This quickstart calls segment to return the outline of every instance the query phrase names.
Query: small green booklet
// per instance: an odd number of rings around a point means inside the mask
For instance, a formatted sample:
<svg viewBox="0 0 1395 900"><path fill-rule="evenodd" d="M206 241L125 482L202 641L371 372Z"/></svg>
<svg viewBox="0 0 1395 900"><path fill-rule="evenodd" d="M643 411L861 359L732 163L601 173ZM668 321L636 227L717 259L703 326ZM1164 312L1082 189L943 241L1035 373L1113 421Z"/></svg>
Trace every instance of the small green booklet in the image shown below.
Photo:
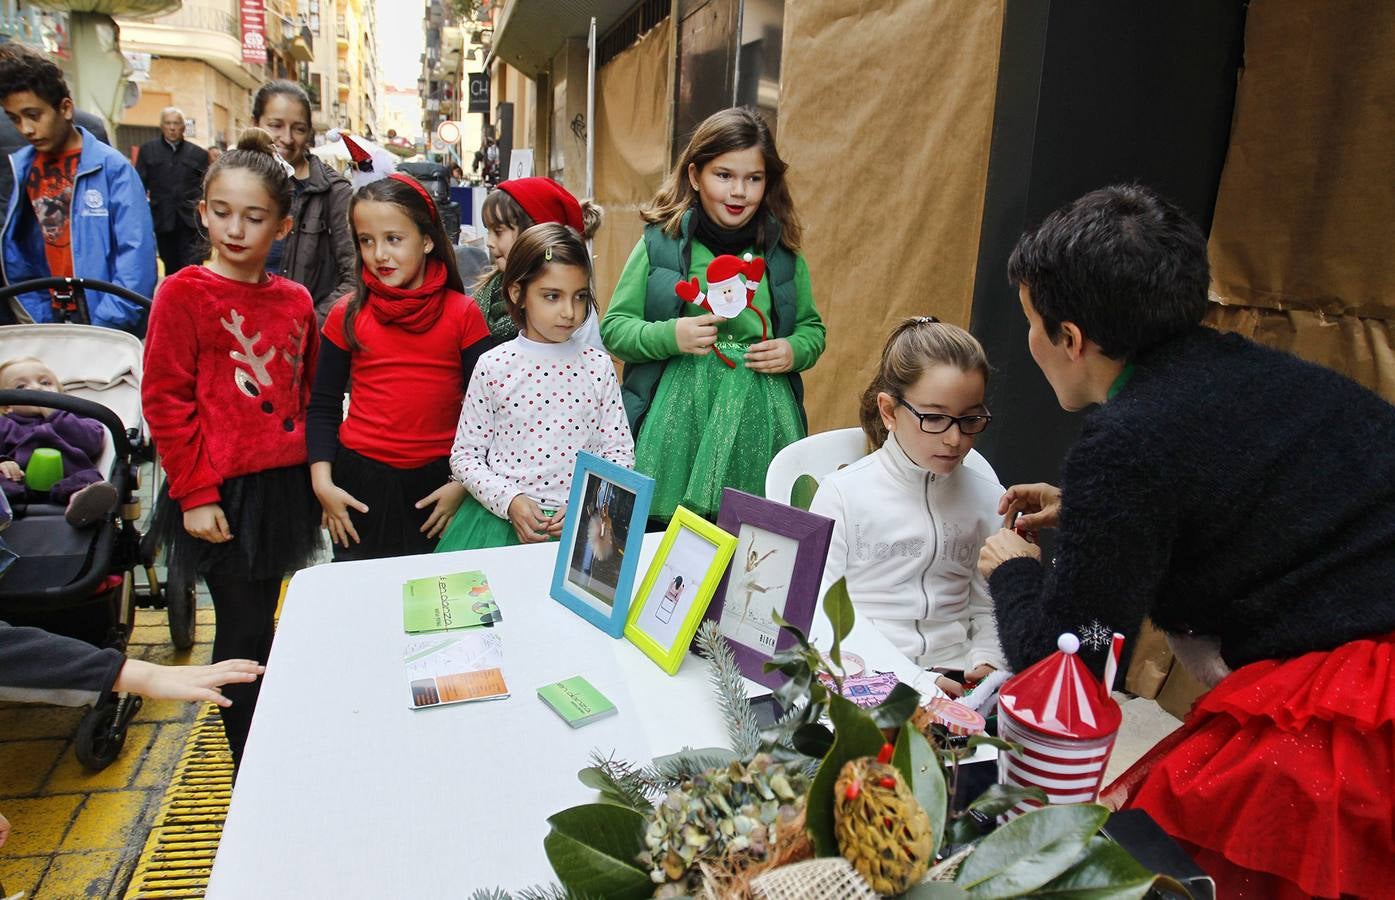
<svg viewBox="0 0 1395 900"><path fill-rule="evenodd" d="M420 634L479 626L491 626L502 619L500 609L494 599L484 573L477 571L408 580L403 586L403 615L404 629L409 633Z"/></svg>
<svg viewBox="0 0 1395 900"><path fill-rule="evenodd" d="M577 728L596 720L616 713L616 707L582 676L575 676L559 682L547 685L538 689L537 695L573 728Z"/></svg>

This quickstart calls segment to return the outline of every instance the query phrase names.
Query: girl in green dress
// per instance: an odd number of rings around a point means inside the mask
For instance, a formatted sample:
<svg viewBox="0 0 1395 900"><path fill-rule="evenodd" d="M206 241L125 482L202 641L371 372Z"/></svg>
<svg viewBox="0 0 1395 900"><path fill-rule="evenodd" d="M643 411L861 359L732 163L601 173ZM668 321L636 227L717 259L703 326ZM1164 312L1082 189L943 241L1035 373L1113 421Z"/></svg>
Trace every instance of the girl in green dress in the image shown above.
<svg viewBox="0 0 1395 900"><path fill-rule="evenodd" d="M754 109L734 108L715 113L699 126L661 190L641 212L648 225L625 266L600 327L607 349L626 364L622 386L627 416L636 437L636 469L656 479L650 516L667 520L679 503L708 518L716 515L725 486L763 496L766 470L776 452L807 434L799 373L814 366L825 347L825 329L813 301L807 264L799 253L801 229L785 180L785 169L768 126ZM717 302L737 297L735 306ZM738 303L744 287L746 305Z"/></svg>

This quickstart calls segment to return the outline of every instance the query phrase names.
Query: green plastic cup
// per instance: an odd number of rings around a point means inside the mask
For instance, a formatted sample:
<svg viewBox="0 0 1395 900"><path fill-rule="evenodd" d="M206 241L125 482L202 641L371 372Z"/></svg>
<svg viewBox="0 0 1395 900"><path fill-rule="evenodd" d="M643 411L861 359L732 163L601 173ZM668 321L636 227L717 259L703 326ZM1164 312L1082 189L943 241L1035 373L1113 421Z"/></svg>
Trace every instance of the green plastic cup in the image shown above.
<svg viewBox="0 0 1395 900"><path fill-rule="evenodd" d="M41 448L34 451L26 468L25 477L26 486L31 490L41 493L49 491L63 476L63 462L59 450L48 448Z"/></svg>

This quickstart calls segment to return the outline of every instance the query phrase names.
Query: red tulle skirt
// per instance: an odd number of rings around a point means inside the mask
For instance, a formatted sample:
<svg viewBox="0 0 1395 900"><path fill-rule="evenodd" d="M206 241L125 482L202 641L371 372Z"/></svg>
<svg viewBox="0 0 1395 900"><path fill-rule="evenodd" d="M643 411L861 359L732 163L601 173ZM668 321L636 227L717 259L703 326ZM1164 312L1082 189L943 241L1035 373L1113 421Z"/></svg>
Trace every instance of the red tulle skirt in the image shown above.
<svg viewBox="0 0 1395 900"><path fill-rule="evenodd" d="M1200 699L1184 724L1105 790L1103 800L1111 805L1142 808L1192 853L1200 866L1217 879L1218 897L1391 896L1395 889L1395 634L1353 641L1328 652L1313 652L1294 659L1261 661L1238 669Z"/></svg>

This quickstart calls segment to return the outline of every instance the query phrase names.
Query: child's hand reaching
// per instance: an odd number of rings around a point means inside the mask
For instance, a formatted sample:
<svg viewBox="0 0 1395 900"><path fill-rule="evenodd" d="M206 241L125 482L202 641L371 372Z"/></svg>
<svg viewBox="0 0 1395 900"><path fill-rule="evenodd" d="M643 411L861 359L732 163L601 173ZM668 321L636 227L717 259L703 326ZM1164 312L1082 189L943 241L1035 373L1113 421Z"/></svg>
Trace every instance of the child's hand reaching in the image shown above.
<svg viewBox="0 0 1395 900"><path fill-rule="evenodd" d="M416 509L423 509L434 503L434 508L419 530L429 538L436 538L442 533L463 501L467 491L464 485L452 479L415 504Z"/></svg>
<svg viewBox="0 0 1395 900"><path fill-rule="evenodd" d="M24 471L15 460L7 460L0 463L0 476L7 478L11 481L18 482L24 480Z"/></svg>
<svg viewBox="0 0 1395 900"><path fill-rule="evenodd" d="M520 541L525 544L545 542L551 533L552 523L550 518L543 515L542 511L532 499L522 493L513 498L508 508L508 517Z"/></svg>
<svg viewBox="0 0 1395 900"><path fill-rule="evenodd" d="M793 367L793 352L789 341L783 338L759 342L750 346L745 354L744 361L746 368L766 374L780 374L789 372Z"/></svg>
<svg viewBox="0 0 1395 900"><path fill-rule="evenodd" d="M218 503L200 505L183 512L183 522L186 532L195 538L216 544L229 541L233 538L224 512Z"/></svg>

